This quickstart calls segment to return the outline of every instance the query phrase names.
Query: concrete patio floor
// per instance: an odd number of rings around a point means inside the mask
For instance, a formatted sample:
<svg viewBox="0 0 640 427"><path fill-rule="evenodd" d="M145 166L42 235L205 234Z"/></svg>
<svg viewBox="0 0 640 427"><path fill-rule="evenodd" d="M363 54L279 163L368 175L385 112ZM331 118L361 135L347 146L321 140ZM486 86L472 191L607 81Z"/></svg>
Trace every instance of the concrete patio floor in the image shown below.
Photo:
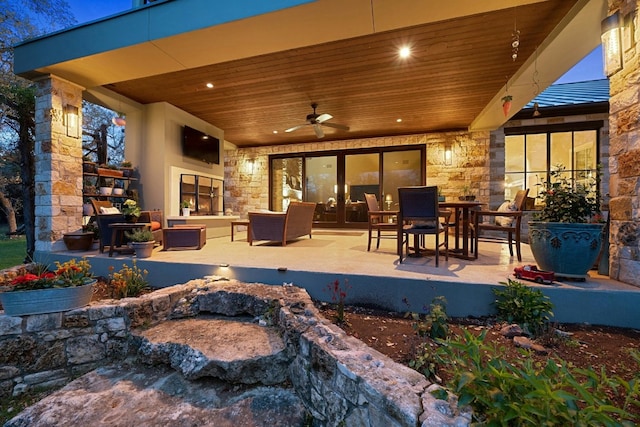
<svg viewBox="0 0 640 427"><path fill-rule="evenodd" d="M138 265L148 270L150 282L155 286L166 286L209 275L217 275L249 282L257 282L275 285L292 284L305 288L314 299L332 301L332 295L328 286L338 280L341 288L346 290L346 303L368 304L396 311L422 311L437 296L443 295L448 301L447 312L451 317L480 316L492 313L494 296L490 290L511 277L515 266L535 262L528 245L522 244L523 259L521 264L515 257L510 257L507 244L493 241L481 241L478 260L463 260L449 256L448 262L441 254L440 266L436 268L434 257L406 258L401 265L395 252L395 240L383 239L378 250L367 251L367 230L337 230L315 229L311 239L305 237L289 243L284 247L267 242L256 242L251 247L246 241L246 232L237 232L233 243L228 236L210 239L201 250L179 250L163 251L161 247L155 249L151 258L137 260ZM554 320L563 323L587 323L626 327L640 328L640 288L612 280L592 270L587 281L561 281L548 286L525 282L531 286L542 290L554 303ZM68 252L55 254L63 256L88 256L98 274L107 275L109 265L119 269L123 263L135 259L130 255L115 255L111 258L94 250L89 252Z"/></svg>

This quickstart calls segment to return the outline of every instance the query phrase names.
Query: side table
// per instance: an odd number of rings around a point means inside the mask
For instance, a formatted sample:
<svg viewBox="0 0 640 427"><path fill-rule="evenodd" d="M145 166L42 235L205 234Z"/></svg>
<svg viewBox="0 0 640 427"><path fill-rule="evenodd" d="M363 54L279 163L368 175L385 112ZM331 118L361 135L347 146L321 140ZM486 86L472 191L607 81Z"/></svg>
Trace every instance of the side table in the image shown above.
<svg viewBox="0 0 640 427"><path fill-rule="evenodd" d="M146 228L151 229L151 223L113 223L108 225L112 231L110 244L109 249L109 257L112 257L114 249L120 253L127 251L131 249L123 245L125 235L125 231L129 231L140 228ZM119 242L121 246L116 247L117 242Z"/></svg>
<svg viewBox="0 0 640 427"><path fill-rule="evenodd" d="M231 221L231 240L233 243L234 239L234 235L235 227L241 225L247 226L247 241L249 240L250 228L250 221L247 219L238 219L240 220Z"/></svg>

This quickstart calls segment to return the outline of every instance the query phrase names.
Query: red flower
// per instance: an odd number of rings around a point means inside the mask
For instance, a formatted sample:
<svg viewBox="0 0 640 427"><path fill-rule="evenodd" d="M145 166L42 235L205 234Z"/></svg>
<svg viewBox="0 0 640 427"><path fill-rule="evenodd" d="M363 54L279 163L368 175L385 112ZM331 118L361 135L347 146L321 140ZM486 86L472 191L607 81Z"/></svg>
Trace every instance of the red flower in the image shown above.
<svg viewBox="0 0 640 427"><path fill-rule="evenodd" d="M39 278L38 276L30 273L17 277L11 281L11 285L16 285L25 283L36 280Z"/></svg>

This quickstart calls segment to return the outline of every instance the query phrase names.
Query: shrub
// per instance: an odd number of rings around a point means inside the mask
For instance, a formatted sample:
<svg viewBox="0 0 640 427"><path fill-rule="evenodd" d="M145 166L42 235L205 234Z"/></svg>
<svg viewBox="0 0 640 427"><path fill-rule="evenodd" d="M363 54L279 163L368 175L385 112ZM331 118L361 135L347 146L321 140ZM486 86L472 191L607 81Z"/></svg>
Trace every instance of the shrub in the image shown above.
<svg viewBox="0 0 640 427"><path fill-rule="evenodd" d="M633 425L634 415L628 412L630 405L639 405L640 387L640 375L628 382L618 377L609 378L604 371L597 373L590 369L571 369L565 362L549 359L546 364L534 363L530 358L516 359L511 363L507 361L504 349L497 349L484 343L486 330L477 337L465 330L463 337L447 341L431 356L432 360L447 361L439 366L452 377L446 386L459 396L459 406L469 405L473 408L475 421L478 425L511 426L571 425L576 426L598 425L607 426ZM622 408L614 407L609 395L625 395L625 403ZM640 368L640 356L637 351L633 354Z"/></svg>
<svg viewBox="0 0 640 427"><path fill-rule="evenodd" d="M123 264L123 268L119 272L114 272L109 275L111 286L113 290L114 298L118 298L135 297L139 296L142 292L148 288L148 281L145 279L149 271L138 268L135 260L133 259L131 268L127 264ZM114 267L108 268L113 272Z"/></svg>
<svg viewBox="0 0 640 427"><path fill-rule="evenodd" d="M496 288L493 289L496 299L494 303L499 317L504 320L510 323L517 323L532 335L537 336L545 330L550 318L553 314L552 310L553 306L548 297L543 294L539 289L535 289L528 287L522 283L508 278L508 283L500 282L507 287L503 290Z"/></svg>
<svg viewBox="0 0 640 427"><path fill-rule="evenodd" d="M434 339L443 339L447 338L448 332L448 317L446 313L446 299L442 296L438 296L433 299L427 314L423 315L415 312L408 312L405 314L405 318L411 318L415 321L412 326L419 336L423 337L428 335ZM402 300L409 306L407 299L406 298Z"/></svg>

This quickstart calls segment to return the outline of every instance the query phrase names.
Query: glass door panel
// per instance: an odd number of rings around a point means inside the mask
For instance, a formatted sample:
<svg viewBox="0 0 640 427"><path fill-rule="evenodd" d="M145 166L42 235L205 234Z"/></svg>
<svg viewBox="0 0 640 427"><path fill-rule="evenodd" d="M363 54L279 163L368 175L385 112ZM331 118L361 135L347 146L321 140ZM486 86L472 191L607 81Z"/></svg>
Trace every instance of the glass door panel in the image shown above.
<svg viewBox="0 0 640 427"><path fill-rule="evenodd" d="M383 210L398 210L398 187L423 185L422 172L423 174L421 150L406 150L404 151L398 151L384 152L382 156L383 167L382 170L382 192L378 199L383 201L382 206Z"/></svg>
<svg viewBox="0 0 640 427"><path fill-rule="evenodd" d="M380 201L380 157L379 153L370 153L368 154L354 154L345 156L345 182L344 187L345 197L344 214L345 222L350 223L368 223L366 200L365 200L364 193L373 193Z"/></svg>
<svg viewBox="0 0 640 427"><path fill-rule="evenodd" d="M286 211L290 201L303 201L302 180L302 157L293 157L291 158L275 159L272 161L271 174L271 210L281 212Z"/></svg>
<svg viewBox="0 0 640 427"><path fill-rule="evenodd" d="M316 211L314 217L314 222L329 223L337 223L338 194L343 192L338 190L337 167L338 161L337 156L323 156L319 157L307 157L304 164L305 178L304 188L305 196L305 201L316 202Z"/></svg>

